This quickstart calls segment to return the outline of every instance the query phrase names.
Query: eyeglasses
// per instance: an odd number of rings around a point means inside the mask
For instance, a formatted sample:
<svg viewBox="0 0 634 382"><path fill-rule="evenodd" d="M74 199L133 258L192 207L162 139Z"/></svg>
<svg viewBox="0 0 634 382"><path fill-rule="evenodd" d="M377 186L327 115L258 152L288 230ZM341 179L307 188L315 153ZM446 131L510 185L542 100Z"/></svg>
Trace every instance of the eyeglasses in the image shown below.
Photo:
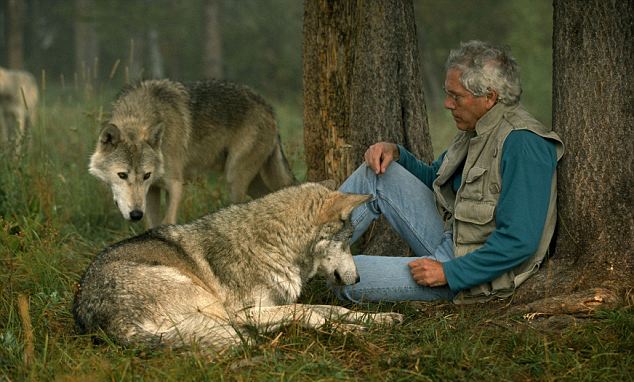
<svg viewBox="0 0 634 382"><path fill-rule="evenodd" d="M450 93L443 85L443 90L447 97L448 97L457 103L462 99L471 95L473 94L469 93L468 93L464 95L459 95L452 93Z"/></svg>

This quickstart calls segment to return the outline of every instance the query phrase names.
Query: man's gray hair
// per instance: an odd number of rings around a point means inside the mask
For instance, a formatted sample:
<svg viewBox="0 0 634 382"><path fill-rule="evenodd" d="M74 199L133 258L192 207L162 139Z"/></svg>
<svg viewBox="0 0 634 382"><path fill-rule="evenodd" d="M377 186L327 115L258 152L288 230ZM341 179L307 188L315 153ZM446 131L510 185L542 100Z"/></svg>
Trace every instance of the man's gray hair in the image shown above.
<svg viewBox="0 0 634 382"><path fill-rule="evenodd" d="M446 70L455 69L461 71L460 82L469 92L476 96L483 96L494 90L498 95L498 101L503 104L513 105L519 102L522 91L520 81L519 68L516 61L511 55L509 47L499 47L480 41L475 40L460 44L460 48L451 50L445 66Z"/></svg>

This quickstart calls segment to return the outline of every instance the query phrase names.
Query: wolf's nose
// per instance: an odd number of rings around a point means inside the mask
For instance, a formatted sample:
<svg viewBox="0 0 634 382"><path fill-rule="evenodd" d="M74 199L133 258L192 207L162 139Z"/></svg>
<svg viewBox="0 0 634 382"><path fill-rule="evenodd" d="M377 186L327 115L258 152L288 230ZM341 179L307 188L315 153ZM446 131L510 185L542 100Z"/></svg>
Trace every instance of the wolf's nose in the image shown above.
<svg viewBox="0 0 634 382"><path fill-rule="evenodd" d="M134 210L130 212L130 219L134 221L137 221L143 218L143 212L139 210Z"/></svg>
<svg viewBox="0 0 634 382"><path fill-rule="evenodd" d="M360 277L357 273L357 275L355 279L355 284L360 282Z"/></svg>
<svg viewBox="0 0 634 382"><path fill-rule="evenodd" d="M334 273L334 274L336 282L340 285L344 285L344 283L338 271L336 269Z"/></svg>

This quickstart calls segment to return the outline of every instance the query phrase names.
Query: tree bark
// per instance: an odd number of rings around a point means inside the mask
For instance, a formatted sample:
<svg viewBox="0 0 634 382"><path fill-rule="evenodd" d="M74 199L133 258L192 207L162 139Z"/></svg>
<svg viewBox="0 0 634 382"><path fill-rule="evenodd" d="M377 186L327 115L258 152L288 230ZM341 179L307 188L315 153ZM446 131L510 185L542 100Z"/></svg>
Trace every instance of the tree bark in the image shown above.
<svg viewBox="0 0 634 382"><path fill-rule="evenodd" d="M304 112L306 157L309 180L333 178L340 184L362 161L364 152L370 144L383 140L401 143L422 159L430 160L432 154L420 75L412 1L339 1L319 0L305 2L304 32Z"/></svg>
<svg viewBox="0 0 634 382"><path fill-rule="evenodd" d="M6 6L7 24L7 28L8 68L13 69L23 69L24 61L23 43L24 39L23 33L24 31L24 7L25 5L23 0L7 0Z"/></svg>
<svg viewBox="0 0 634 382"><path fill-rule="evenodd" d="M210 78L223 78L222 63L222 42L219 21L220 8L218 0L206 0L205 5L205 38L206 38L204 46L204 75Z"/></svg>
<svg viewBox="0 0 634 382"><path fill-rule="evenodd" d="M362 0L339 1L329 0L312 0L304 2L304 103L305 149L308 181L333 179L340 185L362 162L364 153L368 146L379 141L398 142L422 159L429 161L433 158L419 65L417 39L412 0ZM373 239L364 252L370 253L403 255L406 246L392 234L383 235L390 230L383 222L378 228L371 230Z"/></svg>
<svg viewBox="0 0 634 382"><path fill-rule="evenodd" d="M634 204L633 164L634 152L632 130L634 125L632 96L634 3L630 1L594 1L554 0L553 65L553 127L561 136L566 146L566 152L558 168L558 204L559 214L555 253L545 269L519 289L518 299L524 302L545 297L543 306L533 303L531 309L536 310L548 308L558 296L570 296L561 306L575 306L571 300L583 295L583 291L597 289L607 297L600 297L596 301L614 301L608 297L613 292L622 297L632 288L634 254L633 250Z"/></svg>

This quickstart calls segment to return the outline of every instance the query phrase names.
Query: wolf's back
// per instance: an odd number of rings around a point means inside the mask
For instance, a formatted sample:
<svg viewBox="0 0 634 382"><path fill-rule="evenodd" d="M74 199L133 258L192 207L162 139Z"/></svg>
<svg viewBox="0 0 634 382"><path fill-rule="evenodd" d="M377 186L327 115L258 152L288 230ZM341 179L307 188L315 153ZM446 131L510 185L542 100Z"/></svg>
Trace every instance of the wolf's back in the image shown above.
<svg viewBox="0 0 634 382"><path fill-rule="evenodd" d="M229 151L235 150L244 151L254 151L254 147L240 147L248 142L259 145L267 141L271 143L268 153L263 161L258 157L254 159L253 163L262 163L261 170L248 191L251 196L258 197L263 195L297 183L283 150L273 108L259 95L247 86L219 80L208 80L185 84L190 94L193 142L202 142L210 135L223 134L222 140L232 136L236 138L228 138ZM244 167L251 164L244 162Z"/></svg>
<svg viewBox="0 0 634 382"><path fill-rule="evenodd" d="M190 280L202 277L191 260L178 244L162 235L158 230L153 230L110 246L101 252L90 265L80 281L73 305L73 314L80 333L94 333L101 329L120 343L128 343L133 342L151 344L162 341L160 337L167 334L160 330L161 323L168 317L180 314L182 307L178 305L185 300L183 294L204 299L206 295Z"/></svg>
<svg viewBox="0 0 634 382"><path fill-rule="evenodd" d="M196 267L185 248L169 237L182 234L173 232L174 226L165 226L123 241L107 248L98 255L82 277L72 308L78 331L85 334L91 334L102 330L117 343L124 345L141 344L149 346L164 345L179 347L194 342L213 348L218 348L239 342L240 337L228 319L227 313L219 297L220 292L203 281L204 276ZM189 236L185 238L188 242L196 239Z"/></svg>

